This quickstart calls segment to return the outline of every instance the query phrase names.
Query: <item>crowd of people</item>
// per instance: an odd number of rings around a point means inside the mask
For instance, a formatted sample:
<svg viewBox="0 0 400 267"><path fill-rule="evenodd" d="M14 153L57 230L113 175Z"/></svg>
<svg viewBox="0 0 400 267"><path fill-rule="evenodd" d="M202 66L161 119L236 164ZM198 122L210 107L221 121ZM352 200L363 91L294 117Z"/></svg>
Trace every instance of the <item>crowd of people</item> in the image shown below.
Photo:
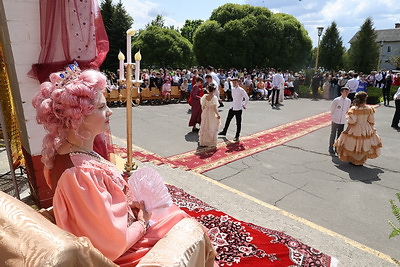
<svg viewBox="0 0 400 267"><path fill-rule="evenodd" d="M318 92L319 88L322 88L322 97L325 99L333 99L338 96L340 96L340 89L343 87L348 87L350 91L348 97L353 100L356 93L362 91L367 92L368 87L374 87L381 88L385 106L389 106L391 85L400 86L400 73L393 73L390 71L382 70L380 71L373 71L368 75L361 73L363 72L357 73L353 71L345 72L346 71L331 72L326 72L322 75L318 73L313 74L311 85L313 94L313 98L318 98Z"/></svg>
<svg viewBox="0 0 400 267"><path fill-rule="evenodd" d="M273 77L277 72L275 68L261 69L254 69L249 72L246 68L240 69L232 68L228 70L222 69L216 69L209 66L204 68L204 67L184 69L175 69L161 68L157 70L141 70L141 78L143 81L140 88L158 89L164 97L163 103L170 103L171 86L178 86L181 94L181 100L188 100L193 87L196 85L196 78L200 76L203 80L202 88L206 88L207 84L213 82L216 86L216 95L218 99L220 108L224 105L222 100L232 101L231 90L233 82L232 79L237 78L239 83L248 93L253 100L270 100L273 89L272 82ZM299 85L304 82L305 76L302 72L287 71L281 73L284 79L284 83L281 89L279 100L280 103L284 97L288 97L297 98L299 91ZM112 89L117 89L117 83L116 76L109 77L110 83ZM220 94L220 88L222 88L224 93L222 97ZM207 75L211 76L208 81Z"/></svg>
<svg viewBox="0 0 400 267"><path fill-rule="evenodd" d="M224 106L222 100L228 101L232 101L231 92L233 78L237 78L240 84L248 93L252 100L272 100L273 86L272 84L274 75L277 73L277 69L271 68L247 70L246 68L242 69L230 68L229 70L221 69L216 69L210 66L184 69L161 68L157 70L141 70L142 88L157 88L163 96L163 103L171 103L171 86L178 86L181 94L180 99L184 101L189 99L192 88L196 83L196 77L204 78L202 86L204 89L208 83L212 82L217 86L216 95L219 101L220 106ZM331 72L320 70L310 77L312 93L314 99L320 98L320 92L322 89L322 98L331 100L340 95L340 89L345 86L350 89L349 98L354 101L355 93L362 91L367 92L368 87L376 87L381 88L384 99L384 105L389 105L390 99L390 90L392 85L400 85L400 72L394 73L386 70L372 71L368 75L361 72L357 73L353 71L335 71ZM284 82L279 92L279 103L286 97L297 98L299 94L299 87L306 79L305 73L301 71L296 72L289 70L281 72ZM111 84L117 84L116 75L110 78ZM211 75L211 81L206 80L206 75ZM220 88L222 88L224 93L220 96Z"/></svg>
<svg viewBox="0 0 400 267"><path fill-rule="evenodd" d="M227 118L225 126L218 134L225 135L230 122L236 116L237 130L234 140L238 142L241 128L241 111L246 108L248 99L257 100L268 100L273 108L280 106L285 97L298 98L299 87L306 79L305 73L271 68L263 69L244 70L233 68L227 70L221 69L215 70L212 66L206 67L183 69L165 69L161 68L157 71L151 71L143 70L141 75L144 82L142 86L152 88L156 87L166 95L171 85L180 87L182 99L187 100L191 107L191 114L189 125L194 133L199 131L200 146L215 146L218 129L215 125L221 125L218 109L224 105L222 100L232 102ZM344 130L346 120L345 116L354 102L357 93L362 92L367 93L369 87L381 88L385 106L389 106L391 98L390 91L392 85L400 85L400 72L394 73L385 70L373 71L367 75L350 71L327 72L319 70L310 79L310 85L314 99L318 98L322 89L322 98L329 100L334 100L332 104L332 130L329 143L329 154L336 154L338 150L334 148L334 143ZM400 108L400 95L398 91L394 97L396 108L391 127L399 130ZM238 88L244 89L247 94L238 93ZM207 126L201 116L206 116ZM336 108L340 109L340 115L336 114ZM219 94L222 88L224 94ZM207 141L203 138L207 135Z"/></svg>

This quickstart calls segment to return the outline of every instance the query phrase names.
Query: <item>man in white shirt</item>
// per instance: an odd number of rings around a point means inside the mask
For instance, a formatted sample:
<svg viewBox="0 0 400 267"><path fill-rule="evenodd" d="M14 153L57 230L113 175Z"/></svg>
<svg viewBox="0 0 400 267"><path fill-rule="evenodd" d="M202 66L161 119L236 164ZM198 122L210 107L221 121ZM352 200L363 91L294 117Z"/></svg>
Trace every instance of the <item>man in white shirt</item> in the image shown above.
<svg viewBox="0 0 400 267"><path fill-rule="evenodd" d="M224 128L221 132L217 133L220 135L226 135L229 125L231 121L234 116L236 117L236 125L237 127L235 136L236 137L232 140L236 142L239 141L239 138L241 130L242 113L242 109L246 109L249 99L248 95L245 90L241 87L239 85L239 81L236 77L232 79L233 86L232 89L232 96L233 100L231 104L231 108L229 110ZM244 98L244 103L243 101Z"/></svg>
<svg viewBox="0 0 400 267"><path fill-rule="evenodd" d="M220 79L219 79L217 74L214 72L214 68L212 66L208 66L206 69L207 74L211 75L212 78L216 87L215 95L217 96L220 105L219 106L219 107L223 107L224 105L220 97L219 87L220 85Z"/></svg>
<svg viewBox="0 0 400 267"><path fill-rule="evenodd" d="M335 155L335 152L333 146L335 139L339 138L339 137L343 130L346 120L346 115L351 105L351 100L347 97L349 93L349 88L343 86L340 90L341 96L335 98L332 103L331 108L331 115L332 119L331 130L329 145L329 152L331 155Z"/></svg>
<svg viewBox="0 0 400 267"><path fill-rule="evenodd" d="M276 75L275 73L272 80L272 94L271 105L272 107L276 107L279 102L279 92L282 87L284 87L284 79L281 73L281 69L279 68L278 67Z"/></svg>
<svg viewBox="0 0 400 267"><path fill-rule="evenodd" d="M357 79L358 75L356 72L354 75L353 73L353 78L347 81L345 87L349 88L349 92L348 97L351 101L351 102L353 101L357 90L359 85L359 81Z"/></svg>
<svg viewBox="0 0 400 267"><path fill-rule="evenodd" d="M376 87L381 88L382 88L383 76L381 71L379 71L378 74L375 75L376 83Z"/></svg>
<svg viewBox="0 0 400 267"><path fill-rule="evenodd" d="M226 82L224 84L224 89L227 99L228 102L232 101L232 89L233 85L231 80L233 80L229 77L228 77Z"/></svg>

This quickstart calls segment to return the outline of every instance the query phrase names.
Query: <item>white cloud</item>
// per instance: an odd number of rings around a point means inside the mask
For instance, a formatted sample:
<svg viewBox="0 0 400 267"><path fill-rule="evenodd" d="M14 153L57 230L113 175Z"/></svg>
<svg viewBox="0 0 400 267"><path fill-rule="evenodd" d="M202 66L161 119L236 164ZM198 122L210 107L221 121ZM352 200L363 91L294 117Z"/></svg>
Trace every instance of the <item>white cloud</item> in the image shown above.
<svg viewBox="0 0 400 267"><path fill-rule="evenodd" d="M144 26L154 19L156 15L152 16L156 9L160 6L159 5L155 3L150 1L128 0L123 0L121 1L127 12L134 19L134 23L133 27L137 29L144 28ZM119 0L112 0L115 4L119 2Z"/></svg>
<svg viewBox="0 0 400 267"><path fill-rule="evenodd" d="M170 14L161 6L157 3L150 1L128 0L122 0L123 5L130 16L134 19L134 23L133 27L137 29L144 29L145 25L149 23L156 18L157 15L162 15L166 26L173 26L174 24L175 28L180 28L184 25L184 21L177 21L170 16L173 14ZM115 4L119 2L119 0L112 0Z"/></svg>

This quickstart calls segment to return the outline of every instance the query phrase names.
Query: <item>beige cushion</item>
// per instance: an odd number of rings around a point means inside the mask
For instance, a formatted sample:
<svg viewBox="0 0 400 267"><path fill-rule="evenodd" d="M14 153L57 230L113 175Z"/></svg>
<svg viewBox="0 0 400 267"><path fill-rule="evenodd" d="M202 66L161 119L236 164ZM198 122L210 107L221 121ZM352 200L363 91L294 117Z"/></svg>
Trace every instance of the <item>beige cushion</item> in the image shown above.
<svg viewBox="0 0 400 267"><path fill-rule="evenodd" d="M76 266L95 267L100 266L104 267L117 266L98 251L86 237L77 237L61 229L35 210L24 203L0 191L0 260L1 266L11 266L15 267L26 266L60 266L71 267ZM185 218L175 225L141 260L138 265L142 267L159 266L202 266L209 267L214 266L214 260L216 253L203 227L194 218Z"/></svg>
<svg viewBox="0 0 400 267"><path fill-rule="evenodd" d="M52 223L36 211L24 203L0 191L0 258L1 266L72 266L117 266L101 254L91 243L87 237L77 237L61 229Z"/></svg>
<svg viewBox="0 0 400 267"><path fill-rule="evenodd" d="M209 267L214 266L214 261L216 253L207 234L201 224L199 224L194 218L185 218L178 223L160 240L156 244L141 260L137 266L140 267L167 266L204 267Z"/></svg>

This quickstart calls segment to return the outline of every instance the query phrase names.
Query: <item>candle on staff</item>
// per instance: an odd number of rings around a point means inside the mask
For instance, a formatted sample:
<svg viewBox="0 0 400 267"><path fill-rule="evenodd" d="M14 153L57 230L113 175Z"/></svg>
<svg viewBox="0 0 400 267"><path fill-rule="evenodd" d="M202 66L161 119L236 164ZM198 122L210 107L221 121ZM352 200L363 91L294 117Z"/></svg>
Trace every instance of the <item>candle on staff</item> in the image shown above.
<svg viewBox="0 0 400 267"><path fill-rule="evenodd" d="M135 55L134 58L135 56L135 79L136 81L140 81L140 62L142 58L140 53L140 49Z"/></svg>
<svg viewBox="0 0 400 267"><path fill-rule="evenodd" d="M127 64L131 64L132 62L131 54L132 46L131 42L133 34L134 35L136 31L136 30L132 28L128 30L127 31L127 60Z"/></svg>
<svg viewBox="0 0 400 267"><path fill-rule="evenodd" d="M119 63L119 79L120 81L124 80L124 62L125 58L124 54L120 51L118 55Z"/></svg>

